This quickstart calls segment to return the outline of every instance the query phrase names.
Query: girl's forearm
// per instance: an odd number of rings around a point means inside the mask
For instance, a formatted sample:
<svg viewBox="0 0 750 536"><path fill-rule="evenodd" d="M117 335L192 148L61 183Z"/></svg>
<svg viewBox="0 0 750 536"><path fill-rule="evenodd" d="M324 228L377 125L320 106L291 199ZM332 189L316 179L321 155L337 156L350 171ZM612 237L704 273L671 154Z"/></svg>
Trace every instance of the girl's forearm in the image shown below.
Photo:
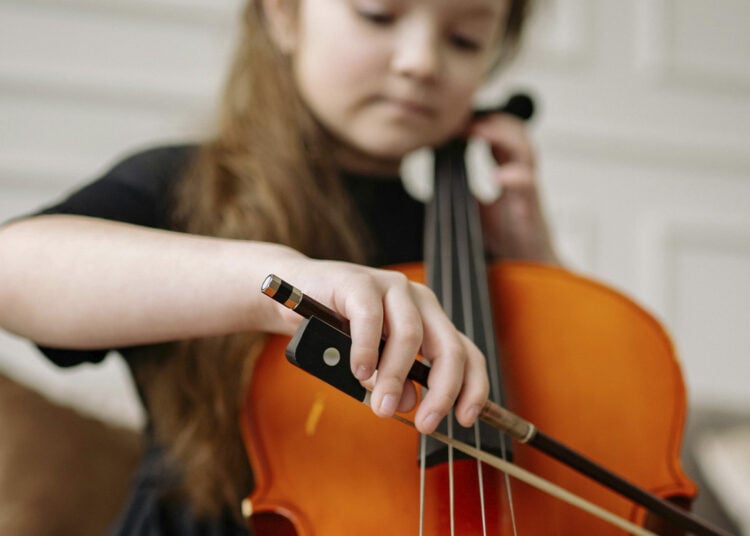
<svg viewBox="0 0 750 536"><path fill-rule="evenodd" d="M286 247L273 244L211 238L157 230L80 216L57 215L37 217L16 222L0 230L0 327L41 344L78 349L134 345L255 330L288 332L291 327L281 311L260 294L259 287L265 275L280 268L285 262L303 259L302 255Z"/></svg>

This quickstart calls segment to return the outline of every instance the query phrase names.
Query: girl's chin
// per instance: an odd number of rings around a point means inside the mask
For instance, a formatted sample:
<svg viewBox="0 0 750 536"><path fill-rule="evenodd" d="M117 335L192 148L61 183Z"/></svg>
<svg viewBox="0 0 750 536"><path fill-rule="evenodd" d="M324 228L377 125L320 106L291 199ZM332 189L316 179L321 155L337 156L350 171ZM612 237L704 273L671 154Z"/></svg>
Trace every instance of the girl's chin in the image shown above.
<svg viewBox="0 0 750 536"><path fill-rule="evenodd" d="M398 171L401 160L408 154L423 147L439 145L450 137L444 125L434 125L436 128L419 127L374 120L367 123L366 129L364 123L349 125L348 131L323 126L333 143L336 161L342 168L355 171L369 169Z"/></svg>
<svg viewBox="0 0 750 536"><path fill-rule="evenodd" d="M411 152L427 146L434 146L444 142L447 137L438 138L434 132L427 133L405 132L400 129L387 129L380 131L376 128L357 136L345 137L333 136L336 149L336 159L340 166L346 169L354 171L373 170L378 174L383 174L382 170L389 172L397 173L402 159Z"/></svg>
<svg viewBox="0 0 750 536"><path fill-rule="evenodd" d="M336 148L336 160L341 168L351 171L376 174L377 175L392 175L398 173L400 162L406 154L419 147L412 143L375 143L376 140L369 139L362 143L350 142L350 143L339 141Z"/></svg>
<svg viewBox="0 0 750 536"><path fill-rule="evenodd" d="M375 143L375 140L369 140L365 143L359 145L358 150L362 155L367 155L372 159L377 160L397 162L401 160L410 153L416 150L425 147L434 146L442 143L438 140L416 140L412 139L400 141L395 138L390 140L386 140L382 143Z"/></svg>

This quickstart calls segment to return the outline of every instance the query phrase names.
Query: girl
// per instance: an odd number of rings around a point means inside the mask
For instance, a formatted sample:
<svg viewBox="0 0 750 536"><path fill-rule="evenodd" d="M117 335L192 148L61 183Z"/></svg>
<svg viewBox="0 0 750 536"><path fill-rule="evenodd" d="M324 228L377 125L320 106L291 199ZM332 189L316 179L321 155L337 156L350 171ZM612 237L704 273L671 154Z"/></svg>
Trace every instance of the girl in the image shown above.
<svg viewBox="0 0 750 536"><path fill-rule="evenodd" d="M529 0L255 0L245 8L242 37L226 88L216 135L197 145L153 149L130 157L101 178L39 214L7 225L0 232L0 326L36 342L50 359L61 366L100 361L109 349L117 349L128 363L148 414L147 452L119 532L243 534L237 506L253 484L237 425L239 400L252 367L251 349L264 333L292 334L300 320L258 292L266 274L277 273L351 320L353 373L372 387L372 410L382 418L415 405L415 391L405 377L417 352L431 362L430 387L414 418L419 431L432 432L452 406L461 425L473 424L489 392L483 355L447 319L431 291L395 273L370 267L421 259L422 205L408 197L397 178L400 160L413 149L438 144L463 133L488 139L500 164L496 176L506 192L482 212L490 255L556 262L533 185L533 155L520 121L497 115L469 125L472 97L493 67L510 58L521 35ZM378 342L384 330L389 336L375 375Z"/></svg>

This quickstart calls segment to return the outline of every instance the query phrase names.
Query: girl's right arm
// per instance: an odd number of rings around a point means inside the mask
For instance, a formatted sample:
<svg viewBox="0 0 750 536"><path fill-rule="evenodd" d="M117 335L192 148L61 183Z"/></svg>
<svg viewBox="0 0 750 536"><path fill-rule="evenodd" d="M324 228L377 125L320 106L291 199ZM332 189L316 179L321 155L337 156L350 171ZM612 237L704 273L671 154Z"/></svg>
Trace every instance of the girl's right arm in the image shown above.
<svg viewBox="0 0 750 536"><path fill-rule="evenodd" d="M0 229L0 327L46 346L81 349L112 348L250 331L291 334L300 321L296 315L261 294L260 285L267 274L275 273L350 319L352 335L352 368L359 379L374 382L372 401L374 412L385 417L413 405L416 397L406 375L417 352L432 363L428 393L421 402L414 421L422 432L432 431L457 400L456 416L463 425L472 424L485 400L488 388L483 355L450 322L427 287L407 281L401 274L342 262L313 260L283 245L206 237L153 229L82 216L50 215L21 220ZM377 348L384 329L389 338L378 363Z"/></svg>
<svg viewBox="0 0 750 536"><path fill-rule="evenodd" d="M16 222L0 229L0 258L5 259L0 268L0 326L43 345L81 349L110 348L224 334L250 329L288 332L293 326L285 326L278 313L258 300L258 280L266 266L282 268L283 259L300 257L288 248L277 245L206 238L81 216L53 215L34 217Z"/></svg>

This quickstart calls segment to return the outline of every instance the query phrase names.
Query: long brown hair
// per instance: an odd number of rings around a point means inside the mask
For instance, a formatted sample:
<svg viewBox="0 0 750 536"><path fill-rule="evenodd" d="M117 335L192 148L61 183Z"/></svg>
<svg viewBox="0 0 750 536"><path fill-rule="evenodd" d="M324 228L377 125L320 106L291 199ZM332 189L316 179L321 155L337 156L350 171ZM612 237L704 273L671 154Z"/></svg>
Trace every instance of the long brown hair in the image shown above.
<svg viewBox="0 0 750 536"><path fill-rule="evenodd" d="M330 157L331 139L306 109L296 90L289 61L274 45L267 31L260 0L250 1L244 11L241 38L223 96L217 135L200 146L175 195L173 222L176 230L212 236L269 241L286 244L312 257L366 262L365 249L358 239L362 227L342 187ZM223 337L185 341L171 345L156 358L144 359L135 371L146 395L157 440L167 447L168 460L181 471L182 491L197 514L215 515L227 508L237 515L240 501L253 484L238 425L242 395L252 372L253 358L262 342L261 334L240 334ZM501 48L504 61L519 39L530 0L513 0Z"/></svg>

